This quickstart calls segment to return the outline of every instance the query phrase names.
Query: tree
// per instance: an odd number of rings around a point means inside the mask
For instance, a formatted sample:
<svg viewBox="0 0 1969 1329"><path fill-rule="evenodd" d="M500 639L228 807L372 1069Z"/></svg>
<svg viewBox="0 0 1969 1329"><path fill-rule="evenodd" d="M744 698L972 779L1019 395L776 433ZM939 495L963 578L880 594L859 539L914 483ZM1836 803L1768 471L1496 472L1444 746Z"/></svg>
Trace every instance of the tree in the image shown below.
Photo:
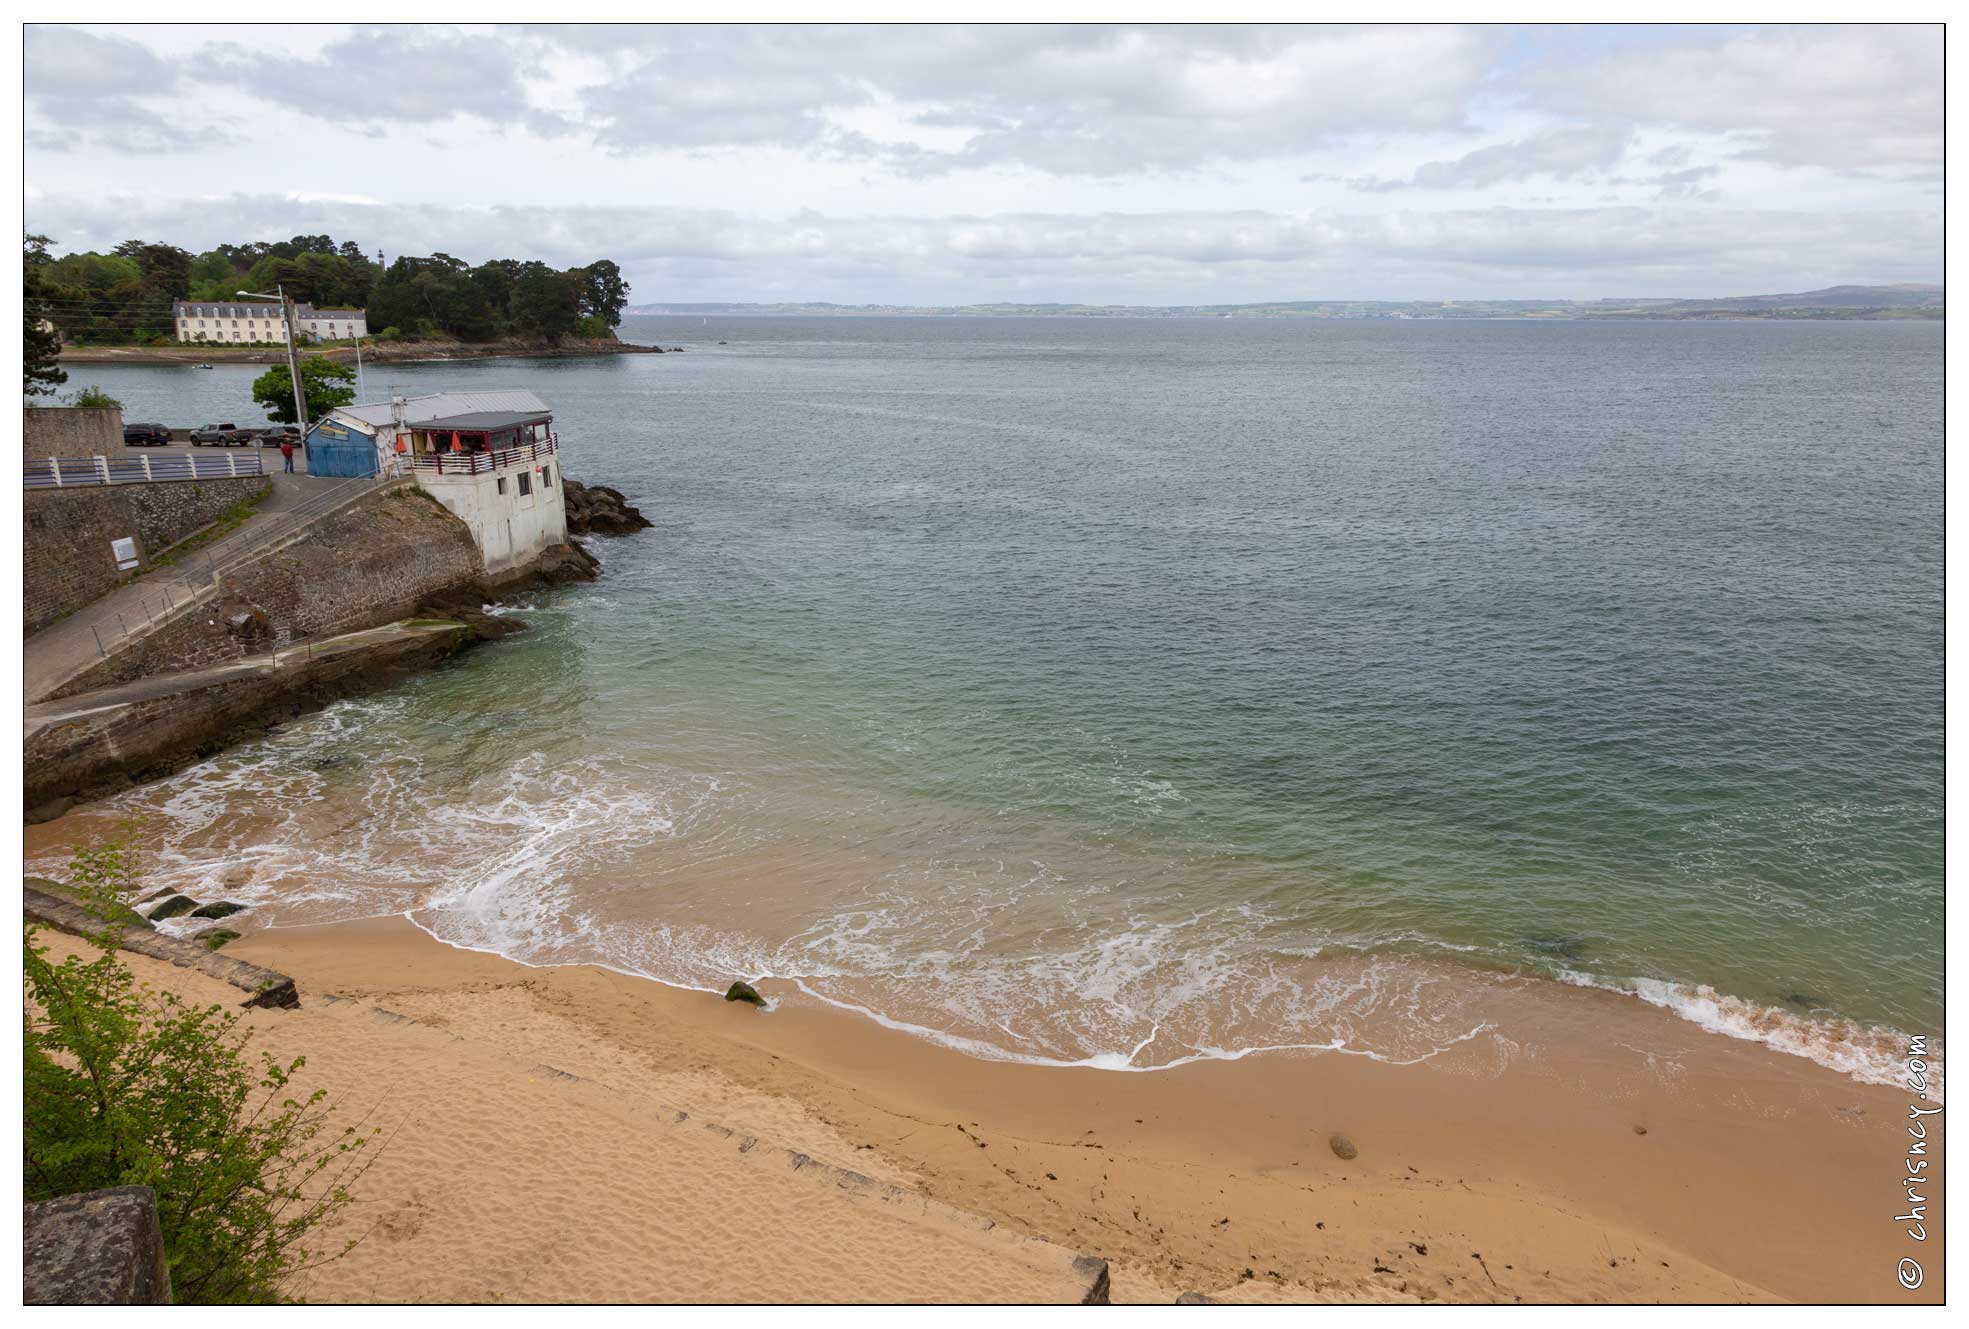
<svg viewBox="0 0 1969 1329"><path fill-rule="evenodd" d="M550 342L575 332L581 315L577 285L570 274L557 272L540 262L531 262L524 265L513 286L511 301L512 330L518 334L542 337Z"/></svg>
<svg viewBox="0 0 1969 1329"><path fill-rule="evenodd" d="M24 395L31 396L52 394L68 377L58 364L61 334L52 321L45 274L52 263L46 251L50 241L46 236L26 234L24 240L23 315Z"/></svg>
<svg viewBox="0 0 1969 1329"><path fill-rule="evenodd" d="M331 1130L325 1089L300 1100L289 1089L302 1059L283 1064L263 1051L253 1056L238 1013L216 1005L202 1008L140 986L117 954L141 880L134 843L114 842L76 854L64 890L104 924L82 951L55 962L33 923L24 932L24 1191L27 1202L120 1185L146 1184L155 1192L174 1300L187 1304L279 1301L282 1279L350 1249L324 1251L314 1246L321 1224L351 1203L349 1187L366 1170L365 1141L354 1126Z"/></svg>
<svg viewBox="0 0 1969 1329"><path fill-rule="evenodd" d="M579 287L582 314L589 317L600 316L610 330L618 327L628 300L630 287L622 278L619 267L612 261L603 259L571 272Z"/></svg>
<svg viewBox="0 0 1969 1329"><path fill-rule="evenodd" d="M335 408L353 402L355 374L352 369L325 356L315 355L300 360L302 387L310 420L318 420ZM264 408L269 419L277 423L296 423L292 380L287 366L283 364L272 367L254 380L252 398Z"/></svg>

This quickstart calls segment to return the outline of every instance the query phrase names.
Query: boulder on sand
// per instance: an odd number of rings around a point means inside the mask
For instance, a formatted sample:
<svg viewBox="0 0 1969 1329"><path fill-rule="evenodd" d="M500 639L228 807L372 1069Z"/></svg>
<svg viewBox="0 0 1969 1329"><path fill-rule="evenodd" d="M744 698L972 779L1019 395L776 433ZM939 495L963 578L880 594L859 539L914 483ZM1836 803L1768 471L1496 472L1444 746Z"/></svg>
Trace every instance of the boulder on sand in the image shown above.
<svg viewBox="0 0 1969 1329"><path fill-rule="evenodd" d="M1329 1147L1336 1156L1343 1160L1354 1160L1358 1155L1358 1149L1350 1139L1344 1135L1335 1133L1329 1139Z"/></svg>
<svg viewBox="0 0 1969 1329"><path fill-rule="evenodd" d="M725 995L727 1002L743 1002L763 1008L768 1004L752 985L741 980L733 983Z"/></svg>

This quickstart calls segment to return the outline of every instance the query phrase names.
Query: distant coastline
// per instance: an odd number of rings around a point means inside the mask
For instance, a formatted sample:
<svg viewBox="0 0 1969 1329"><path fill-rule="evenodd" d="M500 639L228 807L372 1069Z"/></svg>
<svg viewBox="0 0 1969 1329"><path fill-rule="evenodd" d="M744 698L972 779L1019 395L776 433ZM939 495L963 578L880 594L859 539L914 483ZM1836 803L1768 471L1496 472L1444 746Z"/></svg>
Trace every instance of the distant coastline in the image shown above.
<svg viewBox="0 0 1969 1329"><path fill-rule="evenodd" d="M1060 303L1003 303L938 306L825 303L646 303L625 309L632 316L708 316L712 315L988 317L1251 318L1442 320L1611 320L1942 320L1945 316L1945 289L1940 285L1904 284L1881 286L1841 285L1808 292L1705 299L1657 298L1581 300L1315 301L1163 306Z"/></svg>
<svg viewBox="0 0 1969 1329"><path fill-rule="evenodd" d="M491 342L471 343L442 339L386 342L364 341L360 354L365 363L489 359L507 357L565 357L625 354L655 354L674 349L615 340L564 338L555 342L536 339L510 338ZM65 364L193 365L202 363L269 364L284 363L285 351L275 346L243 348L170 344L166 345L64 345L59 360ZM357 355L352 343L305 348L305 353L353 363Z"/></svg>

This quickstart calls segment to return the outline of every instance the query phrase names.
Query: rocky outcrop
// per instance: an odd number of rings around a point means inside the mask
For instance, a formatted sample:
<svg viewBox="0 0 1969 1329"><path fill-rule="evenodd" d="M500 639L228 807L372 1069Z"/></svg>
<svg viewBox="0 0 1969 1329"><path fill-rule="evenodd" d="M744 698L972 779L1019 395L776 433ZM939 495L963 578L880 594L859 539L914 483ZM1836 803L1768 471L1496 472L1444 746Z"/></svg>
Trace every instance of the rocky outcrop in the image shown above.
<svg viewBox="0 0 1969 1329"><path fill-rule="evenodd" d="M725 1000L729 1002L740 1002L763 1008L767 1006L767 1002L752 985L741 980L733 983L725 995Z"/></svg>
<svg viewBox="0 0 1969 1329"><path fill-rule="evenodd" d="M154 1193L150 1187L132 1185L69 1195L24 1206L23 1232L23 1301L29 1305L169 1305L173 1299Z"/></svg>
<svg viewBox="0 0 1969 1329"><path fill-rule="evenodd" d="M653 525L639 510L629 503L620 491L606 486L586 486L575 480L563 477L563 490L568 530L571 535L626 535Z"/></svg>

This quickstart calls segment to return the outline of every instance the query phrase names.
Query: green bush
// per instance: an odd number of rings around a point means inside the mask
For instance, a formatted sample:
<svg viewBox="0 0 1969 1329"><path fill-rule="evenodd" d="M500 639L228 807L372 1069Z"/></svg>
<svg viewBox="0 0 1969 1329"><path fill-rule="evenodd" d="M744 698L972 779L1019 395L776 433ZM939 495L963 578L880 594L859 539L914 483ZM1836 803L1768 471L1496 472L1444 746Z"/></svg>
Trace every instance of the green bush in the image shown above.
<svg viewBox="0 0 1969 1329"><path fill-rule="evenodd" d="M27 1202L114 1186L140 1184L155 1190L174 1298L183 1303L279 1302L283 1279L347 1252L354 1240L328 1252L315 1245L321 1224L351 1202L349 1187L368 1167L367 1140L353 1127L330 1130L324 1090L296 1099L288 1088L303 1059L283 1065L265 1051L251 1056L239 1014L217 1005L201 1008L141 987L117 956L121 927L106 921L86 952L53 963L30 923L24 935L24 1189ZM133 843L114 843L77 854L66 885L98 917L137 894L138 860Z"/></svg>
<svg viewBox="0 0 1969 1329"><path fill-rule="evenodd" d="M90 385L81 389L70 398L70 405L81 408L94 409L121 409L122 403L94 385Z"/></svg>
<svg viewBox="0 0 1969 1329"><path fill-rule="evenodd" d="M371 340L382 342L396 342L401 340L403 335L401 329L395 326L391 326L384 329Z"/></svg>

